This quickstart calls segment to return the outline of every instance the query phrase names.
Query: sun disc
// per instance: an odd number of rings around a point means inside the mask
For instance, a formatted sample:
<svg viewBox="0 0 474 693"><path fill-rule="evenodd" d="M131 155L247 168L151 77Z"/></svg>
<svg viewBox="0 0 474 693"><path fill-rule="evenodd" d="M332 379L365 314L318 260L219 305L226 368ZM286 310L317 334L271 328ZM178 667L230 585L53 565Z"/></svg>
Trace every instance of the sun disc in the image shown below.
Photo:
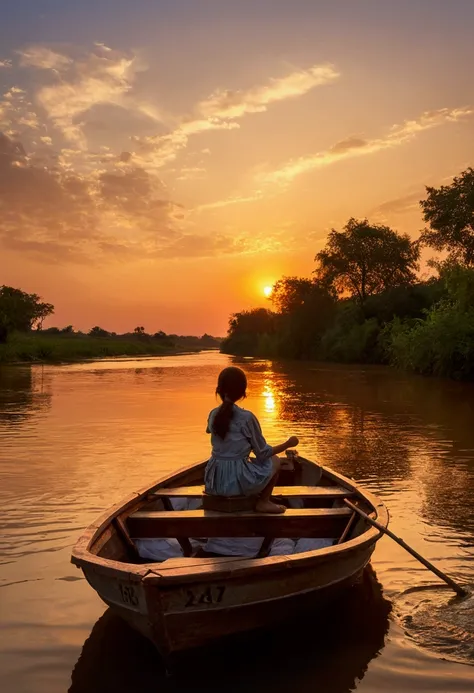
<svg viewBox="0 0 474 693"><path fill-rule="evenodd" d="M272 291L273 290L271 286L265 286L263 290L264 295L268 298L271 295Z"/></svg>

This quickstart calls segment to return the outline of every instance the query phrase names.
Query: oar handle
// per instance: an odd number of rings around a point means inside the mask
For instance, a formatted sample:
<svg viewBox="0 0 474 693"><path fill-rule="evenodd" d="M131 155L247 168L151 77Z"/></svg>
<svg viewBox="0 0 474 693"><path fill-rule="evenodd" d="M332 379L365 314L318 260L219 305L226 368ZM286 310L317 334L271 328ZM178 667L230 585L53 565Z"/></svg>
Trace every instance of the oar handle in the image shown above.
<svg viewBox="0 0 474 693"><path fill-rule="evenodd" d="M393 533L389 529L370 517L359 508L347 499L344 499L345 504L350 508L357 513L373 526L383 533L390 537L403 548L446 583L460 596L465 596L469 593L465 588L461 586L440 570L429 561L423 557L416 551L408 545L400 538Z"/></svg>

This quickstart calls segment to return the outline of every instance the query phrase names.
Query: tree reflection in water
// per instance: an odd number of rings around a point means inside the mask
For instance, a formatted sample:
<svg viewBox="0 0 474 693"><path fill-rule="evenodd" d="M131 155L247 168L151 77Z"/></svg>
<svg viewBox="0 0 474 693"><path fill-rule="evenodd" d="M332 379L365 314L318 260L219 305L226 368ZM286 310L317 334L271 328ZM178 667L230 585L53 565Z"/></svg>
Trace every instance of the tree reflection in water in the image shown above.
<svg viewBox="0 0 474 693"><path fill-rule="evenodd" d="M0 366L0 422L4 427L13 426L27 418L36 414L45 408L50 407L52 398L51 389L51 377L45 373L42 367L36 368L29 366Z"/></svg>

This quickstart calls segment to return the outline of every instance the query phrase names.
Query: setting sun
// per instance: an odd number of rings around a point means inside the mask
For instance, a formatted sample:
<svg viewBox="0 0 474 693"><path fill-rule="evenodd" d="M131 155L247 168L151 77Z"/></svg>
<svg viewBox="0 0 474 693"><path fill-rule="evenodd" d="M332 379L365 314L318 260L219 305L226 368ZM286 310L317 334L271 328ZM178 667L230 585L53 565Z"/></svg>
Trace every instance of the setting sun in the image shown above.
<svg viewBox="0 0 474 693"><path fill-rule="evenodd" d="M266 286L263 288L263 292L266 298L270 297L271 294L273 290L273 287L271 286Z"/></svg>

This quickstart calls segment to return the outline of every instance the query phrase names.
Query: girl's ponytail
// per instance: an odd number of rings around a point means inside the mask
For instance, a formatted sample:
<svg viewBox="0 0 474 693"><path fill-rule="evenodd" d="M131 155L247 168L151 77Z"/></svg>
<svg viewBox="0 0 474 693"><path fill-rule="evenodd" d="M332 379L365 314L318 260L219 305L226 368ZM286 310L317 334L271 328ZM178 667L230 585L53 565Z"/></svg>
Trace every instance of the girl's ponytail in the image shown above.
<svg viewBox="0 0 474 693"><path fill-rule="evenodd" d="M242 370L236 367L228 367L220 373L216 390L216 394L222 399L222 404L217 411L212 424L212 429L215 434L224 439L229 430L231 421L234 414L234 403L239 400L245 397L247 384L246 376Z"/></svg>
<svg viewBox="0 0 474 693"><path fill-rule="evenodd" d="M214 433L218 435L222 439L224 439L229 429L231 420L234 412L234 403L226 397L216 413L212 426Z"/></svg>

